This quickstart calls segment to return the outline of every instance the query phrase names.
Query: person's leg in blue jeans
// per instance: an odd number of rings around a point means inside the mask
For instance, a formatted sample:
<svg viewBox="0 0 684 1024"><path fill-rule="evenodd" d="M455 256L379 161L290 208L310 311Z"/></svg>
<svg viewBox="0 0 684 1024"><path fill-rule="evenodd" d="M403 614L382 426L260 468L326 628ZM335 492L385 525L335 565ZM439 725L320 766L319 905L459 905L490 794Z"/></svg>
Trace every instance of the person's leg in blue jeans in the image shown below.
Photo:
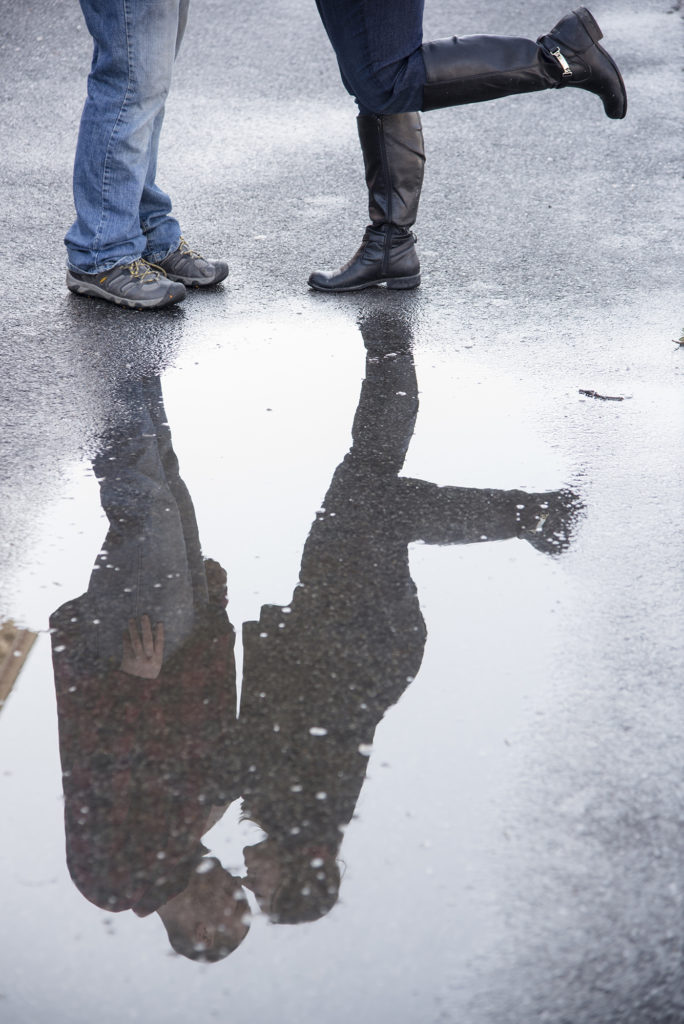
<svg viewBox="0 0 684 1024"><path fill-rule="evenodd" d="M339 270L313 272L308 284L321 291L350 291L382 284L392 288L412 288L420 284L420 268L411 228L416 219L425 160L419 112L546 89L573 86L595 93L602 99L606 114L613 119L626 116L626 91L616 64L597 43L603 34L589 11L582 7L566 16L547 34L534 41L517 37L480 36L454 37L422 43L423 0L315 0L322 20L336 54L343 84L359 105L358 127L368 187L370 223L357 253Z"/></svg>
<svg viewBox="0 0 684 1024"><path fill-rule="evenodd" d="M67 282L72 291L98 296L126 305L152 309L183 298L186 290L171 282L183 282L183 276L164 266L167 259L180 252L181 235L179 224L171 214L171 200L156 184L157 150L174 63L187 20L189 0L80 0L87 26L95 44L76 153L73 184L77 218L65 237L69 269ZM168 277L140 262L141 256L164 267ZM203 279L187 283L215 283Z"/></svg>
<svg viewBox="0 0 684 1024"><path fill-rule="evenodd" d="M180 243L181 234L179 224L171 215L171 199L156 183L159 141L166 108L162 106L154 119L151 136L150 153L139 208L139 220L146 239L146 244L143 256L148 262L157 263L164 259L177 249ZM187 23L189 0L180 0L174 54L174 59L178 55Z"/></svg>
<svg viewBox="0 0 684 1024"><path fill-rule="evenodd" d="M70 268L86 273L97 273L121 264L129 264L141 257L149 246L141 222L141 200L147 186L148 216L153 218L150 170L156 169L156 154L166 98L169 91L179 32L180 0L80 0L85 19L94 41L93 63L88 81L88 94L82 115L74 169L74 194L77 216L65 239ZM170 216L171 200L156 188L156 248L165 247L164 255L178 247L181 232L177 221Z"/></svg>

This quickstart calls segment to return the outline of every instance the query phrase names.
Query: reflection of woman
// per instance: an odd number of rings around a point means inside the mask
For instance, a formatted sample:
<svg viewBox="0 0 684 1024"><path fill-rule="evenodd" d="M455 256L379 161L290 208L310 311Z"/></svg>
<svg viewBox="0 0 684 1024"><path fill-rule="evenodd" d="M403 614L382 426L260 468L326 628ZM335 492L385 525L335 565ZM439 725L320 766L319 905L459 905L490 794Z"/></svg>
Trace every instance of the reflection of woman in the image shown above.
<svg viewBox="0 0 684 1024"><path fill-rule="evenodd" d="M522 38L477 35L442 39L422 44L423 0L317 0L318 10L337 57L343 83L359 104L358 128L369 193L370 223L357 254L338 271L316 271L309 279L310 286L323 291L350 291L383 283L392 288L414 288L420 283L420 268L411 228L416 220L425 160L420 116L417 112L493 99L509 95L570 86L596 93L602 100L606 114L612 118L624 118L627 105L625 87L616 64L598 44L603 34L589 11L583 7L567 15L536 42Z"/></svg>
<svg viewBox="0 0 684 1024"><path fill-rule="evenodd" d="M94 464L110 528L84 595L60 607L51 620L64 785L67 861L74 882L90 901L111 912L132 908L140 917L158 911L176 951L213 960L233 949L246 934L244 894L240 886L203 847L201 838L216 818L216 808L240 795L235 765L235 690L234 631L226 615L225 573L216 562L203 561L191 499L179 475L157 377L121 388L119 413Z"/></svg>
<svg viewBox="0 0 684 1024"><path fill-rule="evenodd" d="M279 922L311 921L335 904L340 880L336 860L344 828L351 818L363 783L374 732L386 709L396 702L420 668L427 633L409 568L408 544L416 540L447 545L524 536L544 550L556 551L566 543L565 494L528 495L523 492L443 487L399 476L415 422L418 404L416 376L405 327L376 319L362 327L368 351L367 373L353 427L353 446L337 470L304 548L298 586L288 607L263 606L259 621L244 625L244 677L240 715L248 751L243 812L268 834L264 842L246 849L247 884L270 915Z"/></svg>

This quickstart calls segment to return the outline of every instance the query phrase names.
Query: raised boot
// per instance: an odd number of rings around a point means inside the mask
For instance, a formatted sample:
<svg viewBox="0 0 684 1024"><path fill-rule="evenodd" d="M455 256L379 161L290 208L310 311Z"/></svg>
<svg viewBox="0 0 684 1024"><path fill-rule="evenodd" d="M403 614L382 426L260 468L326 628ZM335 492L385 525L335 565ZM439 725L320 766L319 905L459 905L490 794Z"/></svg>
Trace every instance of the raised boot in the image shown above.
<svg viewBox="0 0 684 1024"><path fill-rule="evenodd" d="M316 290L334 292L356 291L383 284L392 289L410 289L420 285L420 266L415 247L415 238L409 228L415 223L422 184L425 160L421 121L417 112L383 115L358 115L357 122L369 195L369 214L371 222L365 232L361 245L350 261L337 270L312 272L308 284Z"/></svg>
<svg viewBox="0 0 684 1024"><path fill-rule="evenodd" d="M615 62L597 43L603 34L591 13L583 7L565 16L552 30L537 41L514 37L480 36L454 37L425 43L422 50L426 71L422 110L427 110L494 99L510 95L573 86L596 93L602 99L606 114L613 119L625 117L627 100L623 81Z"/></svg>
<svg viewBox="0 0 684 1024"><path fill-rule="evenodd" d="M607 52L598 44L603 34L595 19L586 7L582 7L562 18L550 32L537 40L540 46L561 64L563 72L559 87L575 87L595 93L601 98L606 115L613 119L623 119L627 111L627 97L624 82L616 64Z"/></svg>

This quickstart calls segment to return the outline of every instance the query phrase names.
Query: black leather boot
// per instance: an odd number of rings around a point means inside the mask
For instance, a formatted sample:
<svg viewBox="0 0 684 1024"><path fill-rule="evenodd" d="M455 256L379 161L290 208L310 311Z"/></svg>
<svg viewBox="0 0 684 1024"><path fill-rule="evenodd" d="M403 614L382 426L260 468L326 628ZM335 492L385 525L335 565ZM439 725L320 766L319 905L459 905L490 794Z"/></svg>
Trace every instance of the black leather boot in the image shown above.
<svg viewBox="0 0 684 1024"><path fill-rule="evenodd" d="M561 19L548 34L540 37L537 43L560 63L563 73L559 87L575 87L595 93L601 98L606 115L613 119L623 119L627 111L627 98L625 86L618 67L610 56L598 43L604 34L588 9L582 7Z"/></svg>
<svg viewBox="0 0 684 1024"><path fill-rule="evenodd" d="M422 184L425 158L420 114L411 112L389 115L358 115L357 122L369 195L369 212L371 223L367 228L360 247L350 261L335 271L315 271L309 278L308 284L315 290L337 292L355 291L383 284L392 289L410 289L420 285L420 266L415 248L415 238L409 228L415 223Z"/></svg>
<svg viewBox="0 0 684 1024"><path fill-rule="evenodd" d="M625 86L615 62L597 43L603 37L600 28L587 8L582 7L563 17L552 30L537 41L514 37L474 36L436 40L423 45L422 50L427 77L423 92L423 111L493 99L509 95L569 86L575 86L595 93L602 99L606 115L619 120L626 115L627 101Z"/></svg>

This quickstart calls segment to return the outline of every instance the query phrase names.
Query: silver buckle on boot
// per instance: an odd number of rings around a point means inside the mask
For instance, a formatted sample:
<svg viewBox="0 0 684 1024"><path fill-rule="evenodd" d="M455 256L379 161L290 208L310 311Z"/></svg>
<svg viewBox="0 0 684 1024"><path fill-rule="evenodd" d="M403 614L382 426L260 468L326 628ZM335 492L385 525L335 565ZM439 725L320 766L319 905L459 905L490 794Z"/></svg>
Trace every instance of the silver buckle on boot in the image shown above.
<svg viewBox="0 0 684 1024"><path fill-rule="evenodd" d="M558 47L554 50L550 51L551 55L557 60L561 67L563 72L563 77L572 77L572 71L567 61Z"/></svg>

